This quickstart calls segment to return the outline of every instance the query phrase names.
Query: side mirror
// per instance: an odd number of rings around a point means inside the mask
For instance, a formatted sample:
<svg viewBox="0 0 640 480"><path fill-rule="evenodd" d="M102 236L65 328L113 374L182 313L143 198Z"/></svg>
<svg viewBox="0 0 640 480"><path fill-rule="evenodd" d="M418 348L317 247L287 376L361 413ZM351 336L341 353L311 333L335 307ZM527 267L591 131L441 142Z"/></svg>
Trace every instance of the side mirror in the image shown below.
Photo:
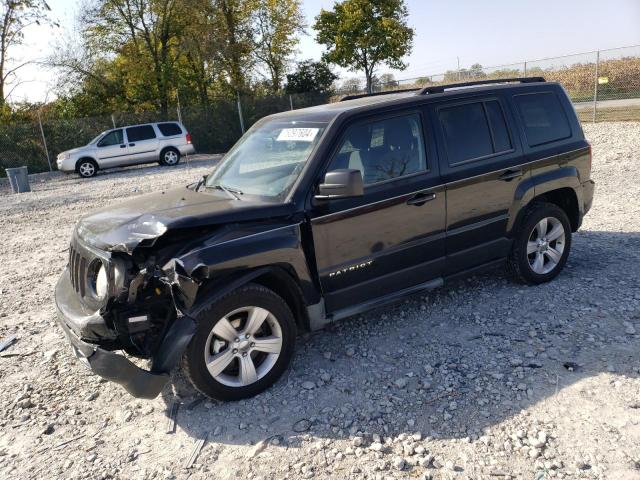
<svg viewBox="0 0 640 480"><path fill-rule="evenodd" d="M359 169L338 169L326 173L324 180L319 186L318 193L315 197L317 199L325 199L344 198L362 196L364 192L362 175Z"/></svg>

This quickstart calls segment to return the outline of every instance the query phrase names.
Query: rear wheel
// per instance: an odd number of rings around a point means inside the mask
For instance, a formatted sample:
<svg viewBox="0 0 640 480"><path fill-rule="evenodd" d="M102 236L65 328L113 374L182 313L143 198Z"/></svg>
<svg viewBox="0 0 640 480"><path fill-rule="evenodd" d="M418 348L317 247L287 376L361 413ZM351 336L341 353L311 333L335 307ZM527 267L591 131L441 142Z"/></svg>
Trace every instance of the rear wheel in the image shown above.
<svg viewBox="0 0 640 480"><path fill-rule="evenodd" d="M160 159L160 164L166 166L173 166L178 164L180 160L180 154L178 150L172 147L165 149L161 152Z"/></svg>
<svg viewBox="0 0 640 480"><path fill-rule="evenodd" d="M84 178L89 178L95 176L99 168L97 163L92 159L80 159L77 164L76 169L79 175Z"/></svg>
<svg viewBox="0 0 640 480"><path fill-rule="evenodd" d="M566 263L571 248L571 228L569 220L565 212L555 204L547 203L538 203L530 210L524 219L515 239L513 248L509 263L517 278L524 283L531 284L538 284L550 281L558 275Z"/></svg>
<svg viewBox="0 0 640 480"><path fill-rule="evenodd" d="M221 400L237 400L253 396L263 391L276 382L288 366L293 355L296 331L293 315L284 300L272 291L259 285L250 284L228 294L212 305L198 320L198 328L183 357L182 366L184 373L198 391L209 397Z"/></svg>

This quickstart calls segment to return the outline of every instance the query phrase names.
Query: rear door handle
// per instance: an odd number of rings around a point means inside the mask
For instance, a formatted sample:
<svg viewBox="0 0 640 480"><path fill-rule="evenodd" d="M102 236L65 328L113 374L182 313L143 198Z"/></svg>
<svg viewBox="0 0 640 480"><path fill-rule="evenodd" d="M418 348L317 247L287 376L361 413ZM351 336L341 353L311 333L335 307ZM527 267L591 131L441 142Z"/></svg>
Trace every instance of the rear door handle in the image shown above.
<svg viewBox="0 0 640 480"><path fill-rule="evenodd" d="M435 199L436 197L436 193L430 192L421 192L416 194L408 200L406 202L407 205L411 205L420 206L426 203Z"/></svg>
<svg viewBox="0 0 640 480"><path fill-rule="evenodd" d="M509 181L516 178L520 177L523 175L523 171L519 169L517 170L509 170L505 171L501 176L500 174L499 180L505 181Z"/></svg>
<svg viewBox="0 0 640 480"><path fill-rule="evenodd" d="M124 145L120 145L120 148L126 148L126 145L122 144Z"/></svg>

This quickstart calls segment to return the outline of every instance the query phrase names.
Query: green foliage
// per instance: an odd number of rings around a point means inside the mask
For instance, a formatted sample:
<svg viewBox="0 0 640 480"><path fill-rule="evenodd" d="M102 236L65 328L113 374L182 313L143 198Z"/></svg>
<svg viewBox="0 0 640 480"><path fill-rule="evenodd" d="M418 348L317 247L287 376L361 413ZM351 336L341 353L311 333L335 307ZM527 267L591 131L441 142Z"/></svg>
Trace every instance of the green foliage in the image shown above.
<svg viewBox="0 0 640 480"><path fill-rule="evenodd" d="M260 0L256 15L256 26L257 34L255 55L268 69L270 76L271 92L278 92L281 88L281 84L287 68L288 61L294 52L299 40L296 34L304 32L304 17L302 13L300 0Z"/></svg>
<svg viewBox="0 0 640 480"><path fill-rule="evenodd" d="M324 60L354 71L363 70L367 81L367 92L372 91L374 73L376 68L384 64L393 69L403 70L406 66L402 59L411 51L414 32L407 24L408 10L403 0L345 0L335 4L332 11L322 10L316 18L314 29L318 32L316 40L328 49L323 56Z"/></svg>
<svg viewBox="0 0 640 480"><path fill-rule="evenodd" d="M286 93L304 93L308 92L321 93L332 93L334 81L339 77L332 72L328 65L322 62L316 62L312 60L307 60L299 63L295 72L287 75Z"/></svg>

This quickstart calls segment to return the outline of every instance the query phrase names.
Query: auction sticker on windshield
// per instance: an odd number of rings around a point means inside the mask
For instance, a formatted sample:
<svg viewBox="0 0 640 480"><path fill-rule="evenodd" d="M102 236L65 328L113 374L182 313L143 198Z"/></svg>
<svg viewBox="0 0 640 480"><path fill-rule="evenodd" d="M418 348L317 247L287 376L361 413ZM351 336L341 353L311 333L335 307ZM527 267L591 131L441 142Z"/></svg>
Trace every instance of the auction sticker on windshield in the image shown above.
<svg viewBox="0 0 640 480"><path fill-rule="evenodd" d="M312 142L316 136L320 128L286 128L281 131L276 140L279 141L293 141Z"/></svg>

